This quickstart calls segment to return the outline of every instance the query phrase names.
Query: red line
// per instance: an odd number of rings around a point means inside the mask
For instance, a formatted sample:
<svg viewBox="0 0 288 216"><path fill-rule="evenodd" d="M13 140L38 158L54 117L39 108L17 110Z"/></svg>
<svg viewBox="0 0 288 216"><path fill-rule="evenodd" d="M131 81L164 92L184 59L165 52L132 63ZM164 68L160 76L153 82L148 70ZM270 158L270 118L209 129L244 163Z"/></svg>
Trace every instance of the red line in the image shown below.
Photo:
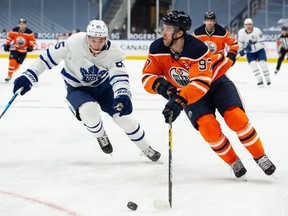
<svg viewBox="0 0 288 216"><path fill-rule="evenodd" d="M3 191L0 190L0 193L4 195L6 195L17 198L34 203L40 204L53 209L56 210L63 212L68 215L71 216L80 216L80 214L67 209L58 205L51 203L39 200L35 198L30 197L21 195L15 193Z"/></svg>

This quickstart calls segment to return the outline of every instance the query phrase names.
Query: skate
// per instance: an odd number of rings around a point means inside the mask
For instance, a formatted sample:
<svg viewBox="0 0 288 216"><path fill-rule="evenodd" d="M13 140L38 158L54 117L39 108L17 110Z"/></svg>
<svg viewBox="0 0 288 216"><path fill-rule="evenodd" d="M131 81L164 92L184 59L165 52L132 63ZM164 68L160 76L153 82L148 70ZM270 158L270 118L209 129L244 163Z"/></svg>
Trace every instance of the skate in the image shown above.
<svg viewBox="0 0 288 216"><path fill-rule="evenodd" d="M230 165L236 177L239 178L243 176L247 171L240 159L238 158L237 160Z"/></svg>
<svg viewBox="0 0 288 216"><path fill-rule="evenodd" d="M151 148L153 147L149 146L146 150L142 151L142 155L143 155L147 156L150 160L154 162L158 161L158 160L161 156L161 154L157 151Z"/></svg>
<svg viewBox="0 0 288 216"><path fill-rule="evenodd" d="M254 159L259 166L264 172L267 175L271 175L275 172L276 168L276 166L270 161L268 157L264 154L263 156L258 159Z"/></svg>
<svg viewBox="0 0 288 216"><path fill-rule="evenodd" d="M12 76L8 76L5 78L5 82L9 82L12 78Z"/></svg>
<svg viewBox="0 0 288 216"><path fill-rule="evenodd" d="M268 87L271 83L270 77L268 76L264 78L266 78L266 81Z"/></svg>
<svg viewBox="0 0 288 216"><path fill-rule="evenodd" d="M105 132L104 132L103 136L98 138L97 139L98 142L103 152L107 154L111 154L113 152L113 148L108 137Z"/></svg>
<svg viewBox="0 0 288 216"><path fill-rule="evenodd" d="M257 83L257 86L260 87L264 87L264 85L263 81L261 81Z"/></svg>

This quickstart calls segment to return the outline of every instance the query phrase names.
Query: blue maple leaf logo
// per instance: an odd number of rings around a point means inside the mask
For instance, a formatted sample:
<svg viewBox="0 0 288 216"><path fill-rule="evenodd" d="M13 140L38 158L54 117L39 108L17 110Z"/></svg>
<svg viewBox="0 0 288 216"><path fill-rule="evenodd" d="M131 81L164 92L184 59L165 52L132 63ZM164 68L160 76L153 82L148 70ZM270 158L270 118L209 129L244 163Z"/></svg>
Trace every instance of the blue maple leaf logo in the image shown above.
<svg viewBox="0 0 288 216"><path fill-rule="evenodd" d="M80 71L82 75L83 81L88 82L95 81L104 77L107 72L107 70L100 70L96 65L92 65L94 66L89 67L87 71L86 69L81 67L80 70Z"/></svg>

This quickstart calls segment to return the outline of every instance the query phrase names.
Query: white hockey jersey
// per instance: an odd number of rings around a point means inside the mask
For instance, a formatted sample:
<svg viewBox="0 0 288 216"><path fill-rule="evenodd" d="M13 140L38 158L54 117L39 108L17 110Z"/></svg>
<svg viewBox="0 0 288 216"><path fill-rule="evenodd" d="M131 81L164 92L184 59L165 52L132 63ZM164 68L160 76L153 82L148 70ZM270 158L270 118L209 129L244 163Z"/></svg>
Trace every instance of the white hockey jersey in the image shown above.
<svg viewBox="0 0 288 216"><path fill-rule="evenodd" d="M243 28L239 30L238 35L239 50L243 50L247 45L250 42L248 41L252 41L252 47L251 53L254 53L264 48L264 38L262 32L259 28L255 27L253 27L253 29L251 33L247 33L247 31Z"/></svg>
<svg viewBox="0 0 288 216"><path fill-rule="evenodd" d="M115 93L118 89L126 90L130 93L129 77L127 71L122 62L126 56L124 52L110 41L108 40L104 50L97 54L92 54L89 49L85 31L72 35L65 41L60 42L45 51L29 68L31 70L39 76L46 70L56 66L63 60L64 62L64 67L61 72L64 80L70 85L74 87L82 87L80 86L94 87L98 86L107 79L109 79Z"/></svg>

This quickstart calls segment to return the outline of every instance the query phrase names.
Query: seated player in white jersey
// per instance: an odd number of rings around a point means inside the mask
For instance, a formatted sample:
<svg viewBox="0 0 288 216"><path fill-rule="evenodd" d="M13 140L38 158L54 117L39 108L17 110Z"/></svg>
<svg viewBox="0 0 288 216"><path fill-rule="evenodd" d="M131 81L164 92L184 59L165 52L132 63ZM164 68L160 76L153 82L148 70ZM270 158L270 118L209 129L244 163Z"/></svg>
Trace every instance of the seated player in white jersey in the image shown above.
<svg viewBox="0 0 288 216"><path fill-rule="evenodd" d="M13 93L21 89L20 95L23 95L30 90L32 86L38 82L38 78L44 71L56 66L63 60L64 66L61 73L66 85L67 93L66 101L69 107L78 120L82 121L87 130L96 137L101 148L105 153L109 154L113 152L113 148L104 129L104 125L100 113L100 109L110 115L116 124L122 128L129 138L141 151L143 155L147 156L150 160L155 162L160 158L161 154L152 148L147 139L144 131L132 114L133 109L131 100L131 96L128 72L124 66L123 62L125 55L123 51L112 43L108 38L108 30L106 24L100 20L92 20L87 27L87 32L80 32L72 35L65 41L58 43L41 54L22 75L15 80Z"/></svg>

